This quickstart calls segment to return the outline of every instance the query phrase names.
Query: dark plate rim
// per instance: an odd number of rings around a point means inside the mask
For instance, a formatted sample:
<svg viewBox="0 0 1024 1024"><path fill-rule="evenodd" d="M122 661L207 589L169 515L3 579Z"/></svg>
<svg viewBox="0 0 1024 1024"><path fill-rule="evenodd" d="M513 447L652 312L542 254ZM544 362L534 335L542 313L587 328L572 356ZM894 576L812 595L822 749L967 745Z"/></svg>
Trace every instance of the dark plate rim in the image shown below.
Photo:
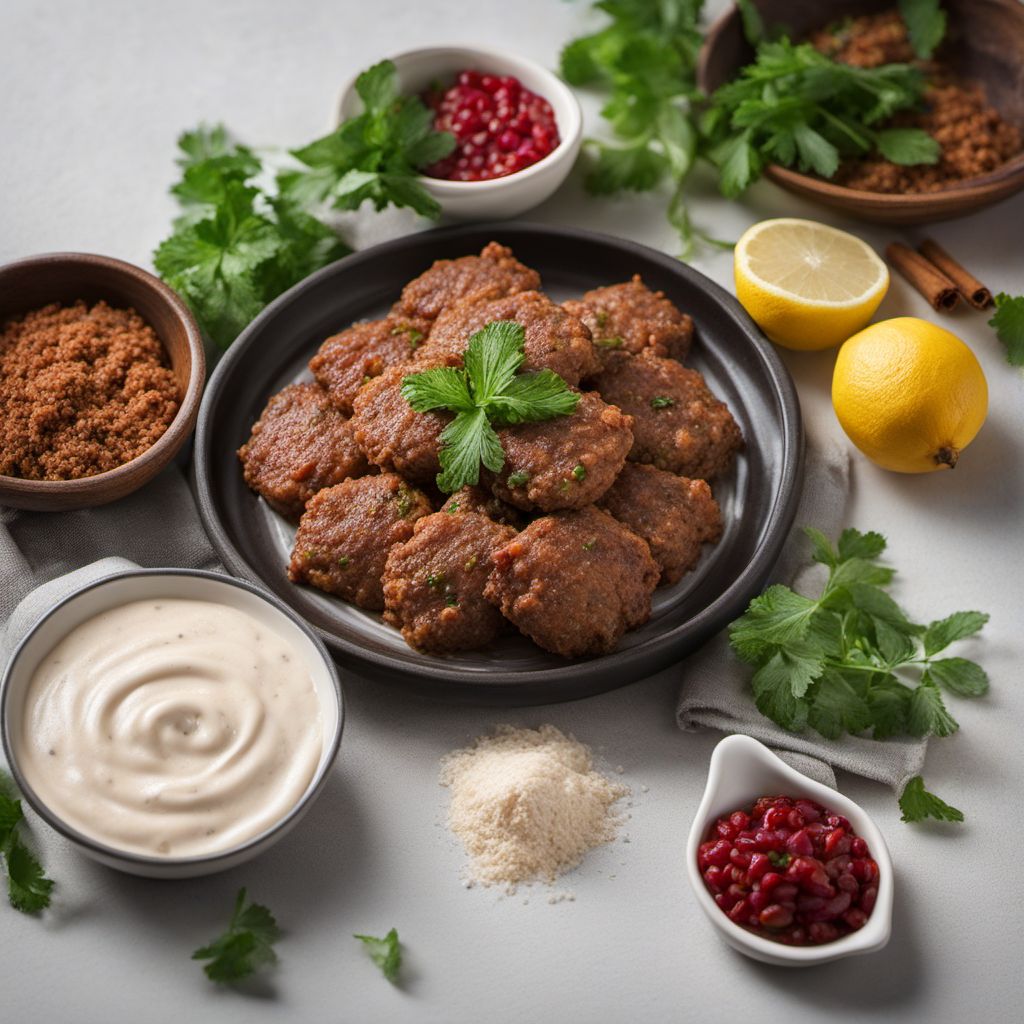
<svg viewBox="0 0 1024 1024"><path fill-rule="evenodd" d="M342 652L376 673L491 690L573 682L600 669L602 675L621 671L625 682L639 677L628 672L629 665L640 662L648 676L679 659L676 651L683 637L699 636L703 643L739 615L763 584L779 554L795 518L798 489L802 478L803 432L800 407L794 383L780 356L732 295L714 281L674 257L634 241L577 227L515 221L493 221L447 226L390 240L356 252L315 272L274 300L246 327L219 362L208 383L197 421L192 479L202 522L216 551L229 571L263 587L265 583L237 548L218 518L210 474L211 423L224 379L260 337L264 325L283 307L297 302L318 283L346 268L380 258L409 244L432 239L442 243L465 236L530 233L617 248L660 265L668 274L681 275L710 294L742 331L774 387L784 438L780 483L767 516L761 542L747 566L716 599L691 618L635 647L590 659L576 659L563 666L481 674L461 669L445 659L424 655L413 665L385 652L375 651L309 623L309 627L333 650Z"/></svg>

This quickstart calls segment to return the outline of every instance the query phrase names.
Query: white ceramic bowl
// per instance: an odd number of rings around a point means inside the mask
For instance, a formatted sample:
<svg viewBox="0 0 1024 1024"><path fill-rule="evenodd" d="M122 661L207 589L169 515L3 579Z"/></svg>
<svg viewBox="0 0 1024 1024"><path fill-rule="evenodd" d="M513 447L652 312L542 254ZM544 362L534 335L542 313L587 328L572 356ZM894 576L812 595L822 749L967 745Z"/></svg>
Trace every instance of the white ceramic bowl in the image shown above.
<svg viewBox="0 0 1024 1024"><path fill-rule="evenodd" d="M441 205L445 214L457 219L485 219L514 217L546 200L563 182L574 164L582 139L582 114L578 100L570 88L552 72L531 60L478 47L454 46L411 50L392 57L403 93L420 93L436 80L449 81L460 71L470 69L518 78L526 88L543 97L551 104L561 141L550 154L531 166L502 178L477 182L457 182L421 176L420 183ZM336 124L359 113L361 108L354 77L341 91L335 120Z"/></svg>
<svg viewBox="0 0 1024 1024"><path fill-rule="evenodd" d="M181 569L142 569L125 571L94 581L63 600L32 628L13 654L3 678L0 694L0 713L4 753L18 785L31 807L51 826L74 843L84 853L103 864L136 875L167 879L200 876L235 867L271 847L298 823L320 793L339 748L344 718L342 690L335 665L320 640L294 612L273 596L244 581L211 572ZM214 601L246 612L280 635L306 656L320 704L323 725L322 748L316 771L305 792L290 812L266 831L230 849L192 857L156 857L118 849L79 832L56 815L36 795L19 768L16 723L21 722L28 685L39 663L72 630L95 615L130 602L154 598L181 598Z"/></svg>
<svg viewBox="0 0 1024 1024"><path fill-rule="evenodd" d="M863 809L836 791L798 773L757 740L744 735L730 735L717 744L711 758L706 789L691 828L686 851L688 877L701 908L729 944L738 951L763 962L783 966L805 966L824 963L849 956L879 951L888 943L891 931L893 898L893 864L881 833ZM799 947L789 946L761 937L732 922L715 903L702 878L698 866L698 849L717 817L748 805L763 795L782 795L811 799L848 818L854 830L867 841L872 856L879 866L879 886L876 904L864 927L831 943Z"/></svg>

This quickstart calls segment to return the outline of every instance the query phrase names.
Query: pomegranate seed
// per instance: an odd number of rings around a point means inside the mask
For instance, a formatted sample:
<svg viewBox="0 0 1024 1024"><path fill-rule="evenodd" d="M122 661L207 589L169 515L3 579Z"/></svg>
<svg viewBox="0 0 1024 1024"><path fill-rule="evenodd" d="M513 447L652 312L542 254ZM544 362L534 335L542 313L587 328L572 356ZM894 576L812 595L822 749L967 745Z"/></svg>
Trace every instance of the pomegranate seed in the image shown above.
<svg viewBox="0 0 1024 1024"><path fill-rule="evenodd" d="M785 823L789 812L784 807L773 807L765 811L763 821L766 829L774 829Z"/></svg>
<svg viewBox="0 0 1024 1024"><path fill-rule="evenodd" d="M866 914L870 915L874 907L877 897L877 886L870 886L863 889L860 894L859 907Z"/></svg>
<svg viewBox="0 0 1024 1024"><path fill-rule="evenodd" d="M814 944L821 944L833 941L840 936L838 930L834 925L824 922L816 922L809 927L808 931L809 937Z"/></svg>
<svg viewBox="0 0 1024 1024"><path fill-rule="evenodd" d="M752 880L762 880L771 870L772 865L768 856L758 852L751 855L748 873Z"/></svg>
<svg viewBox="0 0 1024 1024"><path fill-rule="evenodd" d="M723 877L723 869L719 867L711 866L702 874L706 884L711 891L715 893L723 891L726 887L726 883Z"/></svg>
<svg viewBox="0 0 1024 1024"><path fill-rule="evenodd" d="M795 898L799 890L797 886L790 883L785 883L775 887L774 892L774 896L778 902L787 902Z"/></svg>
<svg viewBox="0 0 1024 1024"><path fill-rule="evenodd" d="M801 828L800 831L793 833L787 841L786 846L788 852L794 856L805 857L811 857L814 852L814 846L810 836L807 831Z"/></svg>
<svg viewBox="0 0 1024 1024"><path fill-rule="evenodd" d="M790 828L795 830L802 829L806 822L805 817L795 808L786 815L786 821Z"/></svg>
<svg viewBox="0 0 1024 1024"><path fill-rule="evenodd" d="M734 846L730 853L730 861L735 865L745 868L749 866L751 860L752 854L744 852Z"/></svg>
<svg viewBox="0 0 1024 1024"><path fill-rule="evenodd" d="M751 908L747 899L740 899L728 910L728 915L733 921L738 923L746 919L751 913Z"/></svg>
<svg viewBox="0 0 1024 1024"><path fill-rule="evenodd" d="M856 837L852 839L850 852L856 857L866 857L868 850L867 842L861 837Z"/></svg>
<svg viewBox="0 0 1024 1024"><path fill-rule="evenodd" d="M738 831L727 819L720 819L716 825L716 832L723 838L729 840L736 838Z"/></svg>
<svg viewBox="0 0 1024 1024"><path fill-rule="evenodd" d="M729 816L729 821L737 830L741 831L747 828L750 822L749 815L741 811L736 811Z"/></svg>
<svg viewBox="0 0 1024 1024"><path fill-rule="evenodd" d="M710 848L707 852L706 857L709 864L721 867L728 863L731 850L730 844L724 840L720 840L712 843Z"/></svg>
<svg viewBox="0 0 1024 1024"><path fill-rule="evenodd" d="M852 841L846 833L844 829L840 827L829 833L825 839L824 845L826 854L830 857L850 852Z"/></svg>
<svg viewBox="0 0 1024 1024"><path fill-rule="evenodd" d="M817 822L821 817L822 812L819 806L808 800L798 800L795 804L795 809L802 815L806 822Z"/></svg>
<svg viewBox="0 0 1024 1024"><path fill-rule="evenodd" d="M867 914L862 910L858 908L852 908L843 915L843 920L851 929L856 930L864 926L867 920Z"/></svg>
<svg viewBox="0 0 1024 1024"><path fill-rule="evenodd" d="M759 915L759 920L761 924L767 927L775 929L783 928L789 926L793 920L793 912L789 909L776 904L772 904L764 908Z"/></svg>
<svg viewBox="0 0 1024 1024"><path fill-rule="evenodd" d="M768 905L771 898L769 894L758 890L751 892L747 898L751 908L758 913Z"/></svg>
<svg viewBox="0 0 1024 1024"><path fill-rule="evenodd" d="M783 876L777 872L771 871L762 876L760 880L760 888L765 891L771 891L784 882Z"/></svg>
<svg viewBox="0 0 1024 1024"><path fill-rule="evenodd" d="M838 876L836 883L836 887L841 891L849 893L856 893L859 889L859 883L851 874L845 873Z"/></svg>

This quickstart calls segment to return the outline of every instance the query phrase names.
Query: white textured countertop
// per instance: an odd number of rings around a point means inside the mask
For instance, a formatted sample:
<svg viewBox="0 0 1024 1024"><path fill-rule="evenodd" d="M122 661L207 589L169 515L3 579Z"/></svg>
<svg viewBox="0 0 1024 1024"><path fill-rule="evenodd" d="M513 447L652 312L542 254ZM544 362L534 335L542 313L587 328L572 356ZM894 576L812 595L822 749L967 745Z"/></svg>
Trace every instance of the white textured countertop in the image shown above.
<svg viewBox="0 0 1024 1024"><path fill-rule="evenodd" d="M301 827L261 859L226 875L186 883L153 883L94 866L32 822L58 889L53 910L37 921L0 905L0 1016L5 1022L298 1021L570 1022L763 1020L797 1022L884 1020L947 1022L1014 1019L1024 996L1019 947L1021 724L1024 718L1021 654L1024 380L1006 364L983 316L963 311L947 323L974 348L988 376L992 404L987 424L954 473L908 477L885 473L855 456L850 525L885 532L899 576L895 595L918 617L975 607L992 613L991 623L971 649L993 678L990 698L954 704L962 733L933 744L925 775L931 788L968 814L963 827L903 825L891 791L846 775L840 788L870 810L887 837L898 871L894 937L883 954L790 973L756 964L728 950L700 914L683 875L683 845L717 735L683 735L672 721L678 669L596 699L562 706L499 712L420 703L356 679L348 684L349 715L341 755L327 790ZM465 41L505 48L554 65L559 45L591 24L584 4L542 0L464 2L157 0L2 0L0 12L0 261L55 249L98 251L143 264L169 227L175 136L200 120L222 120L251 145L299 145L325 129L339 84L374 60L413 45ZM501 720L530 726L550 721L600 750L636 791L625 841L599 851L561 886L577 898L550 906L543 888L510 899L460 885L462 855L442 826L445 795L436 782L438 758ZM235 892L241 884L275 911L286 931L270 996L223 991L208 983L188 954L225 924ZM1024 291L1024 195L967 220L935 226L930 232L995 289ZM658 197L591 201L575 176L534 218L591 227L676 251ZM750 223L770 215L797 214L852 226L761 182L741 203L727 204L700 178L695 184L694 218L718 237L735 237ZM833 354L786 355L809 422L838 435L828 396ZM403 989L387 985L351 933L381 933L394 924L402 934L407 964ZM404 212L351 218L358 246L421 226ZM931 315L923 300L897 277L880 313ZM731 256L705 252L693 265L731 288ZM897 232L854 226L879 248Z"/></svg>

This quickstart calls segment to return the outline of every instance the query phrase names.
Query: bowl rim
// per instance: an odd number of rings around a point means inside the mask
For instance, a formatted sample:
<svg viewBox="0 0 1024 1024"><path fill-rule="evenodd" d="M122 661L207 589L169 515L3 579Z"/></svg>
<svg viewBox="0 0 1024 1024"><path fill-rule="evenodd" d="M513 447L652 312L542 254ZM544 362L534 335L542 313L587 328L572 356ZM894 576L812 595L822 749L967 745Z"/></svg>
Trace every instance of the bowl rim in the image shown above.
<svg viewBox="0 0 1024 1024"><path fill-rule="evenodd" d="M126 477L139 472L139 467L158 460L171 449L179 447L191 431L198 416L206 374L205 351L201 332L191 312L181 297L158 277L138 266L111 256L73 251L56 251L29 256L0 265L0 279L10 271L52 266L60 263L80 267L97 267L114 275L132 278L150 289L170 308L184 329L191 360L189 379L176 414L164 432L151 446L131 460L115 468L89 476L63 480L34 480L0 474L0 493L29 497L65 495L82 497L116 484Z"/></svg>
<svg viewBox="0 0 1024 1024"><path fill-rule="evenodd" d="M686 846L687 876L701 908L731 945L760 960L797 966L807 966L880 950L888 941L891 933L894 880L892 859L882 833L869 814L852 799L792 768L764 743L744 733L733 733L720 740L712 752L705 789L691 825ZM868 841L872 857L879 865L878 896L873 910L863 928L830 942L812 946L790 946L764 938L734 923L717 905L705 885L697 864L698 848L705 839L713 815L711 808L717 796L717 782L728 766L741 760L758 763L780 773L812 798L849 818L857 817L857 831Z"/></svg>
<svg viewBox="0 0 1024 1024"><path fill-rule="evenodd" d="M1024 187L1024 150L989 172L948 185L934 192L914 193L884 193L847 187L773 162L765 165L764 176L775 183L831 199L855 202L868 206L911 209L918 207L932 209L937 206L958 205L967 200L989 198L993 186L1017 183ZM696 75L698 86L704 94L710 94L707 83L710 54L728 27L740 18L739 8L731 3L715 20L708 29L698 56Z"/></svg>
<svg viewBox="0 0 1024 1024"><path fill-rule="evenodd" d="M345 721L345 698L338 668L321 640L307 623L275 595L246 580L209 570L167 567L118 570L83 585L64 597L35 622L13 651L0 680L0 738L4 755L16 784L32 808L50 827L75 844L108 861L123 861L142 866L168 869L195 866L223 865L229 867L249 851L257 852L274 835L286 830L321 793L337 758ZM287 618L301 631L323 661L331 681L338 711L337 724L327 746L328 755L308 788L287 813L272 825L241 843L224 850L181 857L160 857L118 848L81 832L58 815L38 796L21 771L11 737L12 726L8 711L10 681L16 664L31 640L46 622L68 605L92 591L125 579L149 577L169 577L187 577L234 586L261 599Z"/></svg>
<svg viewBox="0 0 1024 1024"><path fill-rule="evenodd" d="M533 164L502 177L473 182L461 182L419 174L416 179L440 198L479 196L509 187L510 183L521 183L552 169L555 165L567 159L575 159L575 154L582 139L583 115L579 99L571 88L556 74L541 64L529 58L470 43L419 47L403 51L380 59L392 61L401 74L400 61L416 57L440 57L444 55L462 53L486 60L497 60L520 65L547 82L546 88L558 93L569 111L571 118L568 126L558 123L560 143L548 154ZM355 90L355 82L361 72L350 77L341 88L335 106L332 129L336 129L345 118L343 110ZM545 94L544 99L551 103L550 97Z"/></svg>

